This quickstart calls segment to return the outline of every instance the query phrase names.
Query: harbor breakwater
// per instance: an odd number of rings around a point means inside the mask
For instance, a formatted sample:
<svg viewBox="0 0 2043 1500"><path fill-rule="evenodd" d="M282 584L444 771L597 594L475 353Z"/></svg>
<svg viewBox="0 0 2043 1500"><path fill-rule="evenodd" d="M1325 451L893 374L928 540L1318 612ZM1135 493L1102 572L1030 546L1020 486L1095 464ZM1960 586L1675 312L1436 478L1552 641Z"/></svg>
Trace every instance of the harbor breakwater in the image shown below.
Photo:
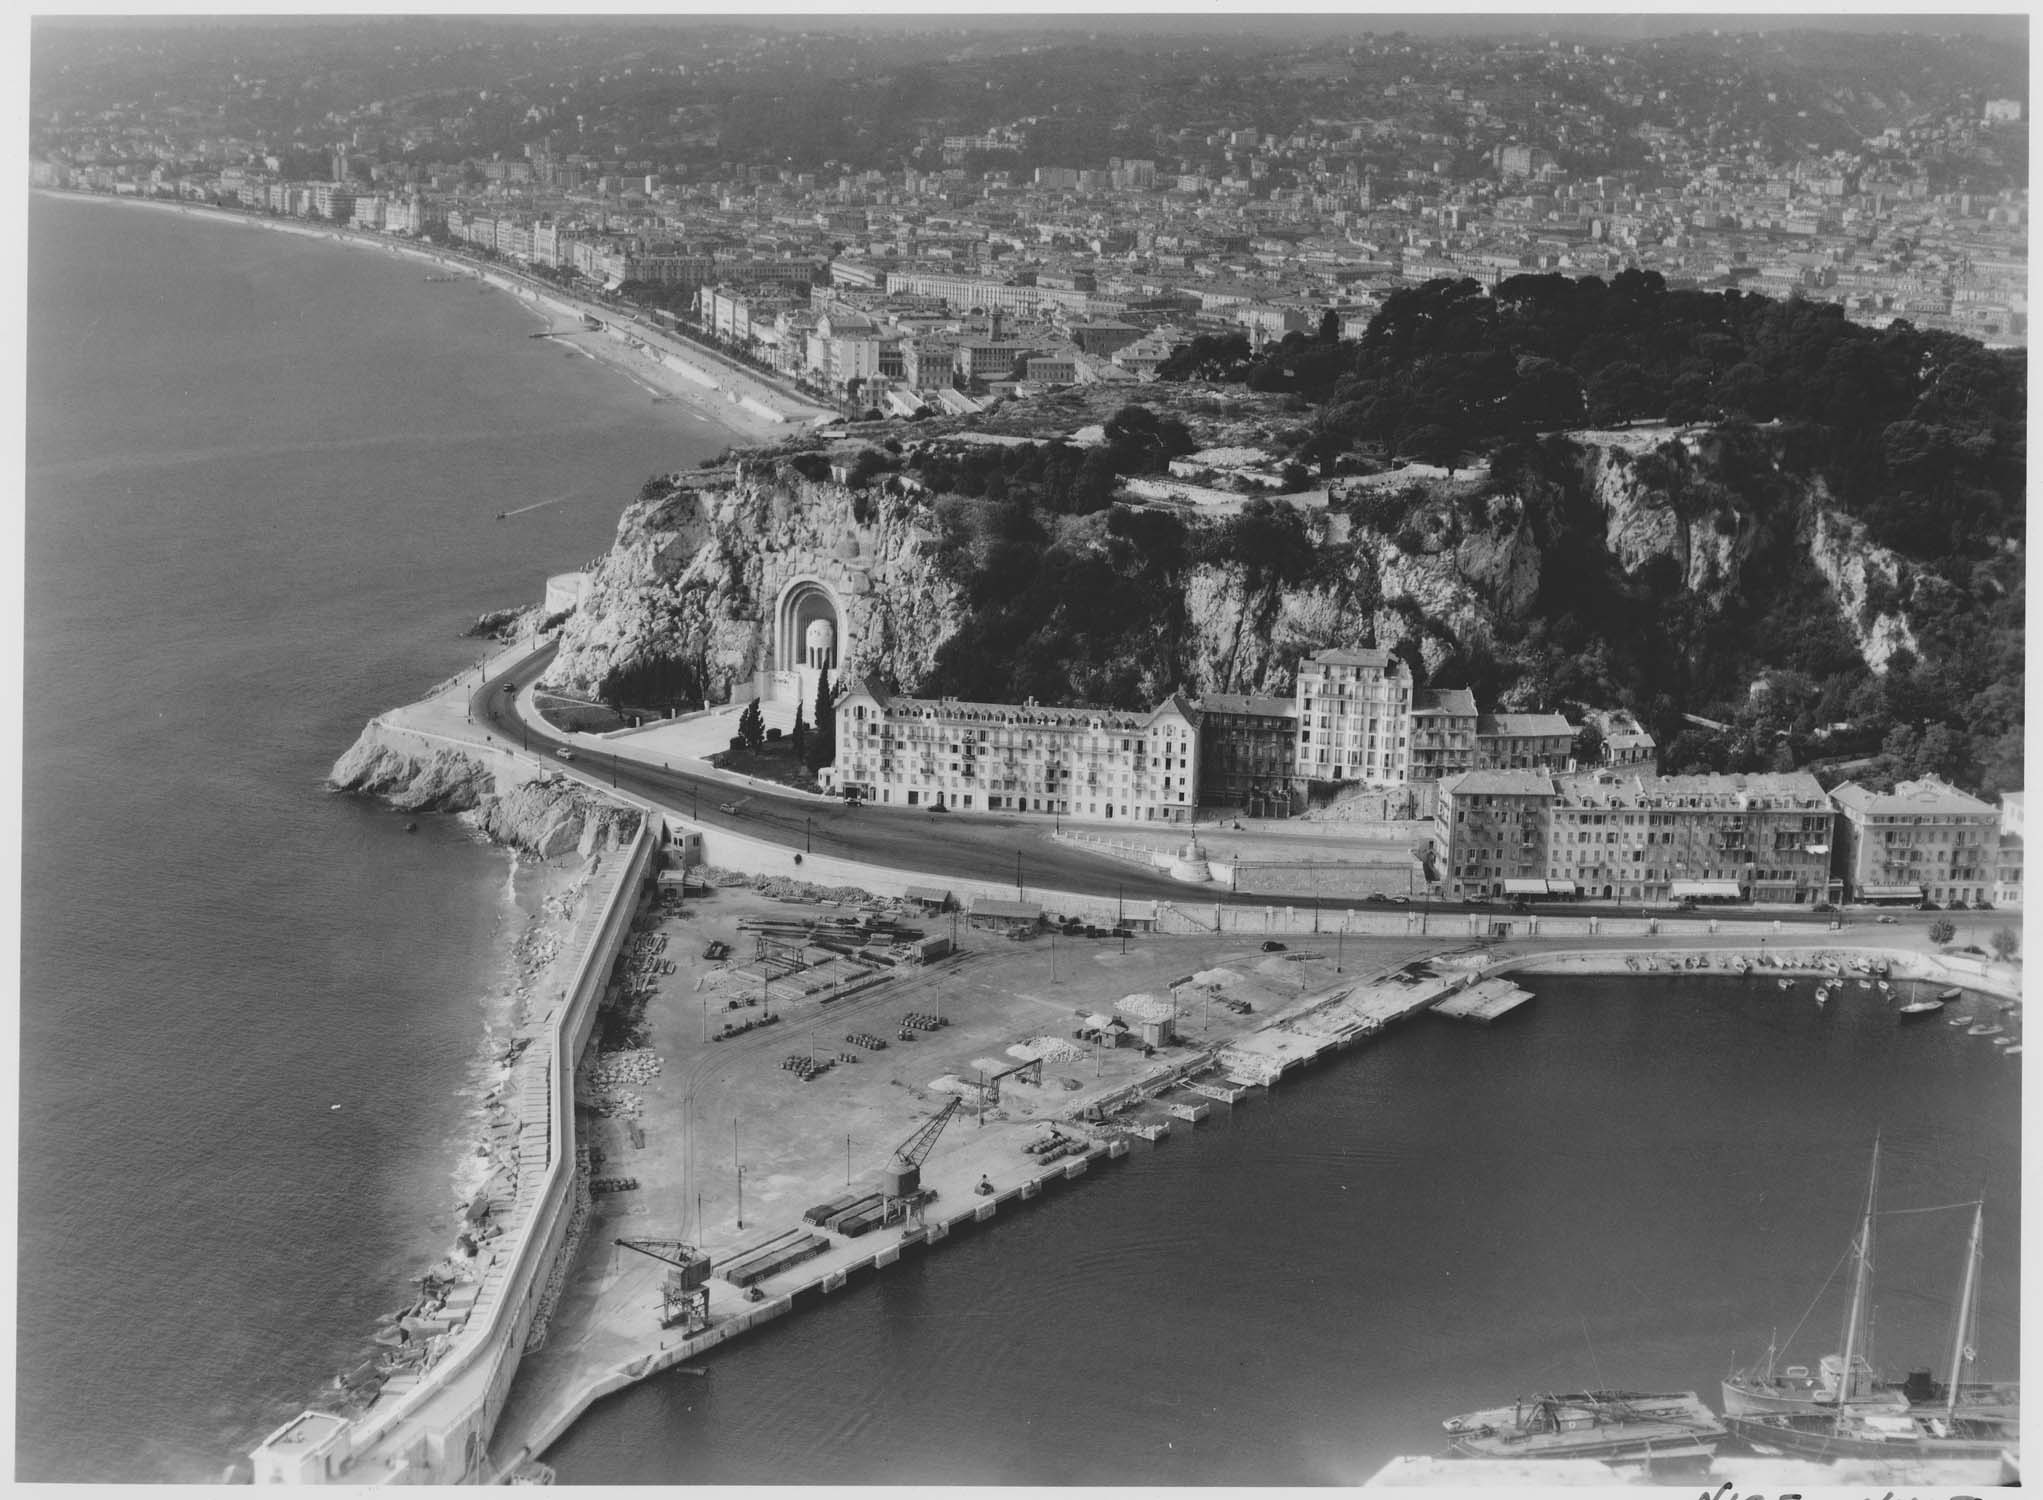
<svg viewBox="0 0 2043 1500"><path fill-rule="evenodd" d="M271 1434L251 1457L255 1482L431 1483L475 1480L524 1350L545 1325L554 1291L577 1253L589 1206L574 1117L573 1078L652 867L659 836L637 809L593 807L581 794L534 781L477 794L474 811L506 841L535 850L559 839L570 826L591 863L565 958L568 980L532 998L512 1044L512 1065L502 1090L513 1154L479 1199L473 1277L449 1294L422 1331L429 1344L418 1367L386 1381L370 1411L356 1419L309 1409ZM353 772L363 788L382 778L398 791L427 784L443 802L465 800L450 787L478 788L486 770L459 771L443 748L407 743L404 732L384 730L335 769Z"/></svg>

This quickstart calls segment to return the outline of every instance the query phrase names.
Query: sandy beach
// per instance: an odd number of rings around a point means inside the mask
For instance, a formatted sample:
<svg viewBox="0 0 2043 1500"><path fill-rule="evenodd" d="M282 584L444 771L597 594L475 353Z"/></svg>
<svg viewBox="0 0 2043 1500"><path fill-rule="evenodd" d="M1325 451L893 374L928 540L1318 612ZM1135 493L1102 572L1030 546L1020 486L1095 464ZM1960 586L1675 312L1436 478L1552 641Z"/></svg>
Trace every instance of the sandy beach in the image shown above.
<svg viewBox="0 0 2043 1500"><path fill-rule="evenodd" d="M539 329L578 353L621 371L653 401L673 403L724 429L743 442L767 442L834 418L835 413L791 396L744 367L687 340L649 328L590 330L582 320L585 313L612 323L624 317L619 311L575 298L569 291L528 279L517 267L481 262L451 249L331 225L237 213L211 206L129 196L36 189L37 193L60 200L142 208L223 225L303 237L409 259L434 273L478 279L520 302L539 322Z"/></svg>

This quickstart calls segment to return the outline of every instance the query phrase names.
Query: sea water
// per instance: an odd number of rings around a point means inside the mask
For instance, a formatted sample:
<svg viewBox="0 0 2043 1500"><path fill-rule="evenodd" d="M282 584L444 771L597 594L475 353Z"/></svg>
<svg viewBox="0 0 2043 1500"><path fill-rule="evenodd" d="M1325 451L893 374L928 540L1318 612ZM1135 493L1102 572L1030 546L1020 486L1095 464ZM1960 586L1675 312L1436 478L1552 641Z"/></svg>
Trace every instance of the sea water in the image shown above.
<svg viewBox="0 0 2043 1500"><path fill-rule="evenodd" d="M17 1477L40 1480L211 1480L351 1362L415 1276L451 1244L455 1187L473 1172L470 1132L486 1025L505 1005L509 946L535 899L532 881L450 819L405 820L374 804L327 793L321 779L368 718L477 663L482 647L459 634L483 610L537 602L547 573L578 568L609 545L619 511L651 472L693 466L730 437L606 367L528 335L539 322L511 299L470 282L428 284L420 262L156 210L35 198L29 220Z"/></svg>
<svg viewBox="0 0 2043 1500"><path fill-rule="evenodd" d="M1443 1417L1539 1392L1611 1387L1697 1391L1716 1409L1722 1375L1761 1356L1773 1331L1807 1364L1838 1345L1846 1280L1840 1263L1858 1227L1875 1134L1882 1138L1882 1208L1901 1210L1987 1197L1979 1374L2016 1374L2020 1060L1940 1023L1901 1023L1877 993L1851 991L1824 1009L1763 979L1528 979L1538 1000L1488 1029L1428 1015L1085 1175L695 1361L708 1375L669 1374L604 1400L547 1455L562 1482L1164 1484L1322 1484L1359 1482L1397 1454L1441 1452ZM1877 1233L1874 1357L1891 1371L1947 1366L1969 1211L1884 1218Z"/></svg>

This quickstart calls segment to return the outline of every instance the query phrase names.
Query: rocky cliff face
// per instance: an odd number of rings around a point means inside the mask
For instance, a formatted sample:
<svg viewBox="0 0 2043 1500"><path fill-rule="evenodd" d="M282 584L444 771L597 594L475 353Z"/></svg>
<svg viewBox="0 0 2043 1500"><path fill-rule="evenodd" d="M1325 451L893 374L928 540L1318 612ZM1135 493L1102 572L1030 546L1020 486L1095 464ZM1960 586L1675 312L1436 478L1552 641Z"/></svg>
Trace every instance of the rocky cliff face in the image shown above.
<svg viewBox="0 0 2043 1500"><path fill-rule="evenodd" d="M1904 649L1919 655L1917 640L1900 607L1905 576L1904 565L1894 553L1867 540L1864 527L1853 518L1826 510L1817 510L1809 531L1809 555L1837 598L1845 622L1869 667L1883 672L1896 651Z"/></svg>
<svg viewBox="0 0 2043 1500"><path fill-rule="evenodd" d="M460 813L492 841L548 858L571 853L587 854L628 841L636 832L641 813L615 803L561 773L510 787L500 787L495 773L487 766L452 749L421 750L387 737L372 723L334 766L328 780L336 790L380 797L402 812Z"/></svg>
<svg viewBox="0 0 2043 1500"><path fill-rule="evenodd" d="M1156 691L1289 692L1298 658L1324 646L1361 642L1413 646L1431 669L1463 643L1491 644L1503 624L1529 615L1539 598L1558 485L1578 516L1586 503L1612 560L1633 576L1664 559L1671 586L1714 607L1734 599L1761 532L1759 502L1733 480L1713 434L1649 429L1580 435L1568 472L1523 481L1548 492L1437 478L1388 481L1411 500L1388 521L1365 504L1311 518L1315 563L1307 580L1282 585L1225 556L1187 567L1181 576L1187 628L1175 651L1181 677ZM612 668L675 658L699 664L706 697L720 702L771 663L773 610L784 586L802 577L825 580L844 606L843 664L850 673L881 671L911 691L928 676L939 648L963 623L963 595L936 567L933 517L925 497L809 481L758 457L720 481L695 476L627 508L613 549L593 570L588 601L568 624L549 680L567 690L594 694ZM1902 566L1832 508L1821 488L1775 473L1767 477L1769 506L1789 506L1796 545L1807 548L1869 664L1877 670L1913 639L1901 610Z"/></svg>
<svg viewBox="0 0 2043 1500"><path fill-rule="evenodd" d="M549 684L592 695L613 668L674 659L697 663L707 698L722 702L771 661L773 610L788 583L811 577L827 585L843 607L839 676L885 667L907 688L926 676L938 645L956 627L956 588L938 573L927 503L910 496L804 479L760 461L742 464L726 486L694 485L642 500L625 510L614 547L593 570L587 600L565 627Z"/></svg>

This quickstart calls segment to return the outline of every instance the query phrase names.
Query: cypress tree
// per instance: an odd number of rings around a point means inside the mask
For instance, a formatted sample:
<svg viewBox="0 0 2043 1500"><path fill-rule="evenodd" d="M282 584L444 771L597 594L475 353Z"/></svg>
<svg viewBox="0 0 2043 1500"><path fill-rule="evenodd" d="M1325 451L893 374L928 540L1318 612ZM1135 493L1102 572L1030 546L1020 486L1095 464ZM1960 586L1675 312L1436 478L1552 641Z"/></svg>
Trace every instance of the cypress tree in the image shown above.
<svg viewBox="0 0 2043 1500"><path fill-rule="evenodd" d="M812 769L819 770L834 763L836 744L835 720L831 685L826 668L819 671L817 692L814 709L814 729L809 764Z"/></svg>

